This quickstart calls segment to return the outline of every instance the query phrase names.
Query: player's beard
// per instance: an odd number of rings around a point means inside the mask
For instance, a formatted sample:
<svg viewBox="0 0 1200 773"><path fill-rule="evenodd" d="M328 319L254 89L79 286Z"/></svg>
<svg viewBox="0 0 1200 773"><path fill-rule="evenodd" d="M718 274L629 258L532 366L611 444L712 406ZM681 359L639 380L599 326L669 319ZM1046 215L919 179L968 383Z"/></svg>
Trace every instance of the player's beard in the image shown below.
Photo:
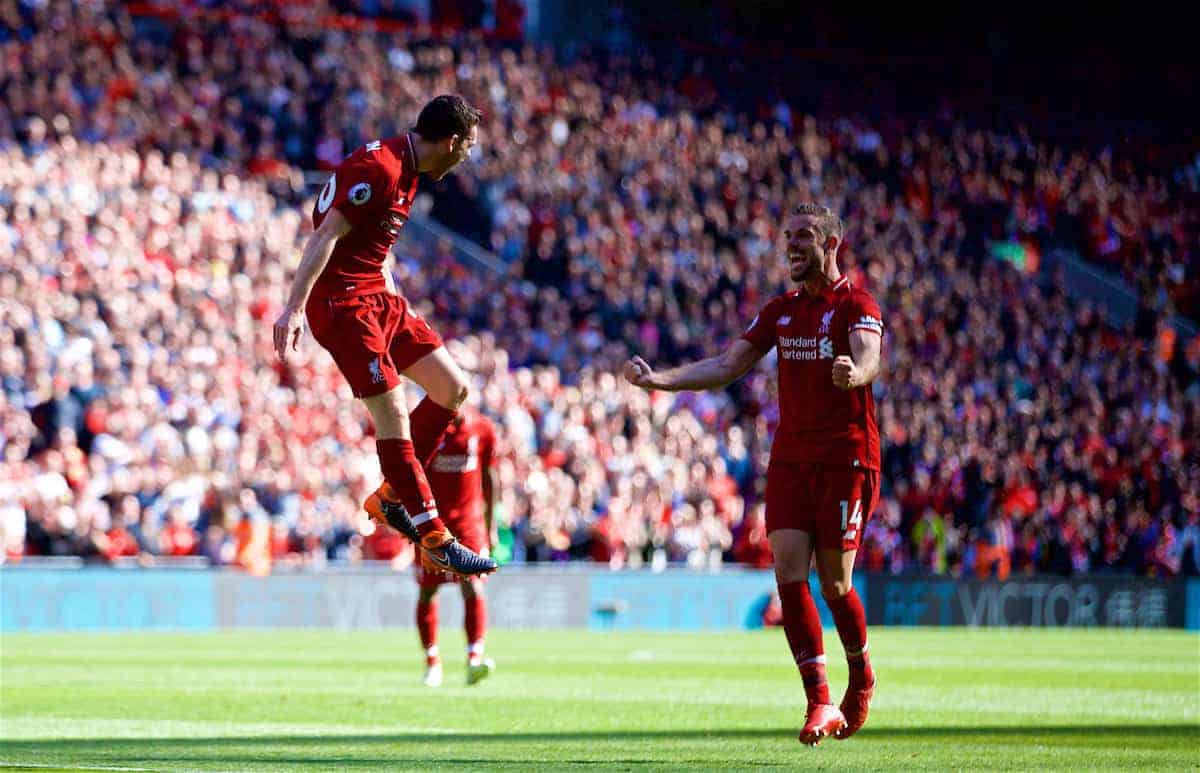
<svg viewBox="0 0 1200 773"><path fill-rule="evenodd" d="M789 259L789 269L792 280L798 284L806 282L818 275L821 270L822 256L816 248L803 251L804 257L799 261Z"/></svg>

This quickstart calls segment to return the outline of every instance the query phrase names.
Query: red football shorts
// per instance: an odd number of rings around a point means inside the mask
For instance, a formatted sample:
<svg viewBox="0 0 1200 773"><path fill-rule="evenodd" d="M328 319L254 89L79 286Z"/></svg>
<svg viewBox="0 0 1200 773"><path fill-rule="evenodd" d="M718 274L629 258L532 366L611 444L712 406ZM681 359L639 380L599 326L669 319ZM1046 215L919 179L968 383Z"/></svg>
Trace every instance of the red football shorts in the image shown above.
<svg viewBox="0 0 1200 773"><path fill-rule="evenodd" d="M771 460L768 468L766 494L766 524L768 533L778 529L797 529L812 534L815 547L851 551L859 547L867 520L878 501L879 471L851 467Z"/></svg>
<svg viewBox="0 0 1200 773"><path fill-rule="evenodd" d="M350 384L355 397L362 398L383 394L400 384L400 374L422 358L444 345L443 341L424 319L411 310L403 296L384 292L339 300L312 299L306 309L308 322L315 338L332 356L339 369Z"/></svg>
<svg viewBox="0 0 1200 773"><path fill-rule="evenodd" d="M477 523L465 522L456 511L438 515L445 523L450 532L465 546L478 553L488 546L481 515L473 518ZM421 588L435 587L445 584L455 584L461 582L462 578L443 572L428 573L424 571L419 560L414 562L414 576ZM486 581L486 575L478 578Z"/></svg>

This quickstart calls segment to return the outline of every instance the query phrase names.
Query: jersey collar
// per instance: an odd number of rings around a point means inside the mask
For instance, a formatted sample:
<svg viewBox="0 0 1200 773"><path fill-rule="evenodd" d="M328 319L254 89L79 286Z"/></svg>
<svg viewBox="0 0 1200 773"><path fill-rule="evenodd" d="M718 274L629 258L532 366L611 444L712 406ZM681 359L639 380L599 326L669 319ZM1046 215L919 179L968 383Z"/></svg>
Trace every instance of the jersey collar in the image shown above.
<svg viewBox="0 0 1200 773"><path fill-rule="evenodd" d="M404 139L408 140L408 157L413 159L413 168L415 169L419 161L416 157L416 146L413 142L413 132L404 132Z"/></svg>
<svg viewBox="0 0 1200 773"><path fill-rule="evenodd" d="M831 285L825 288L822 297L828 301L832 302L840 293L850 290L850 283L848 277L844 274Z"/></svg>
<svg viewBox="0 0 1200 773"><path fill-rule="evenodd" d="M847 275L843 274L833 283L821 289L821 291L814 295L810 295L804 288L800 288L794 291L796 297L813 300L818 299L830 299L838 293L842 291L851 289L851 284Z"/></svg>

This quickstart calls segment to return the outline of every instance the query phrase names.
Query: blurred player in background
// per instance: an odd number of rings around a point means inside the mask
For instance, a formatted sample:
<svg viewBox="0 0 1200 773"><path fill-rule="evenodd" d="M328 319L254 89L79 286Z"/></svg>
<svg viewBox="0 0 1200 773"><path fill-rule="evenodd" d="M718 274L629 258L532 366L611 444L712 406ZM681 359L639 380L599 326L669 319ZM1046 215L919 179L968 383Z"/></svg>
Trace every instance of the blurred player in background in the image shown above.
<svg viewBox="0 0 1200 773"><path fill-rule="evenodd" d="M413 130L401 136L369 142L344 158L318 196L313 214L314 232L307 243L285 307L274 326L274 346L281 361L298 348L306 316L317 342L329 351L353 391L372 413L384 483L363 505L373 519L388 523L419 545L422 564L430 571L448 571L465 577L495 571L497 563L472 551L452 536L441 519L424 471L450 422L467 396L467 380L438 335L394 289L386 263L395 240L407 220L422 172L438 181L468 157L478 138L479 112L459 96L438 96L423 108ZM426 397L409 416L400 377L410 378L425 390Z"/></svg>
<svg viewBox="0 0 1200 773"><path fill-rule="evenodd" d="M481 555L488 557L497 541L493 516L496 503L496 472L494 467L496 432L491 421L473 408L464 407L451 423L427 471L429 481L440 509L441 517L466 546ZM465 578L443 572L431 572L417 564L416 575L420 590L416 611L416 623L426 657L425 685L435 687L442 683L443 671L437 640L438 615L437 592L442 584L458 582L462 591L464 608L464 625L467 643L467 684L475 684L490 674L495 665L493 660L484 656L484 642L486 630L486 603L483 577Z"/></svg>
<svg viewBox="0 0 1200 773"><path fill-rule="evenodd" d="M838 268L837 255L845 230L839 217L826 207L805 203L784 224L790 276L801 288L772 299L724 354L657 373L638 356L625 363L624 377L639 387L672 391L720 388L741 377L772 348L777 346L780 422L773 441L766 486L766 526L772 550L786 636L804 683L808 705L800 740L813 746L828 734L846 739L865 724L876 680L868 656L865 612L852 583L852 571L866 520L876 504L879 489L880 447L871 384L880 370L882 320L878 304L866 290L854 287ZM823 595L833 615L849 663L850 681L839 709L830 703L820 619L807 581L814 556Z"/></svg>

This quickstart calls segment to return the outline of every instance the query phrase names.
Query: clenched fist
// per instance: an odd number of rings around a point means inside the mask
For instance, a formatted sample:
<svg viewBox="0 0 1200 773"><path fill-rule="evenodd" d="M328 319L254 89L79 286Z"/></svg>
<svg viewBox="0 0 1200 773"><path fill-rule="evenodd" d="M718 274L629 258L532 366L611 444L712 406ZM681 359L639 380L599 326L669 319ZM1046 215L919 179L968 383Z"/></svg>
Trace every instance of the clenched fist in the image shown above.
<svg viewBox="0 0 1200 773"><path fill-rule="evenodd" d="M652 378L653 370L642 358L636 356L624 363L623 370L623 376L630 383L636 386L647 389L653 388Z"/></svg>
<svg viewBox="0 0 1200 773"><path fill-rule="evenodd" d="M834 360L832 368L832 383L840 389L847 390L861 386L861 374L851 357L842 354Z"/></svg>

